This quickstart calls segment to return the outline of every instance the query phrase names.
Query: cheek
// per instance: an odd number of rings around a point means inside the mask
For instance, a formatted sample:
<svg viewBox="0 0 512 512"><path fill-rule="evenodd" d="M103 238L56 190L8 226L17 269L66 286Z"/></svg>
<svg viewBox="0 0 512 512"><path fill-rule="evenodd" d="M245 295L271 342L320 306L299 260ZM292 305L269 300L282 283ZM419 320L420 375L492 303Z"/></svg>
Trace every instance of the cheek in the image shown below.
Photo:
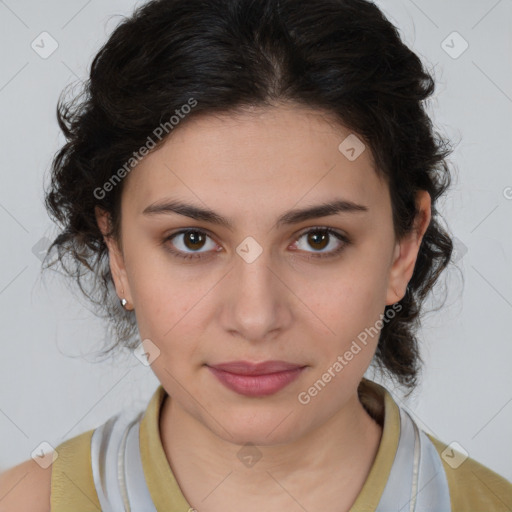
<svg viewBox="0 0 512 512"><path fill-rule="evenodd" d="M133 273L131 284L134 300L136 304L135 313L139 332L141 339L148 339L157 346L161 356L151 365L158 377L169 378L166 370L172 373L179 373L184 361L193 361L197 359L196 351L203 327L208 314L208 292L211 288L211 284L199 282L192 285L193 281L188 278L186 274L175 267L171 271L168 267L153 265L149 261L141 271Z"/></svg>
<svg viewBox="0 0 512 512"><path fill-rule="evenodd" d="M153 286L143 285L137 289L137 305L135 311L141 336L152 339L166 351L172 344L179 344L175 340L180 340L179 346L189 346L192 340L186 340L197 334L201 319L201 307L197 306L201 299L193 292L179 286L164 286L161 282Z"/></svg>
<svg viewBox="0 0 512 512"><path fill-rule="evenodd" d="M358 275L352 274L351 282L339 280L330 286L323 295L316 300L311 308L322 321L314 318L315 325L320 325L323 332L319 335L315 334L318 340L314 351L315 367L308 381L311 386L319 379L329 383L329 392L323 393L318 405L324 404L328 408L343 402L346 390L355 388L369 366L374 356L379 337L381 325L379 321L384 310L383 302L376 298L374 288L367 275ZM357 285L353 285L353 280L358 280Z"/></svg>
<svg viewBox="0 0 512 512"><path fill-rule="evenodd" d="M314 376L320 378L323 373L330 370L336 374L332 388L337 389L349 382L357 382L367 369L374 355L382 326L381 320L385 307L385 298L382 294L382 285L377 281L382 278L382 269L377 265L365 265L346 274L340 273L338 278L327 282L322 293L317 293L308 300L308 304L322 322L315 318L314 323L321 326L320 342L316 349L318 366ZM338 362L338 356L342 356L342 360Z"/></svg>
<svg viewBox="0 0 512 512"><path fill-rule="evenodd" d="M347 339L347 337L357 336L358 332L376 321L380 313L383 313L385 305L385 293L387 278L382 264L362 263L346 271L341 268L337 274L335 270L323 284L312 288L310 282L307 292L302 296L307 297L306 303L312 312L323 321L326 332Z"/></svg>

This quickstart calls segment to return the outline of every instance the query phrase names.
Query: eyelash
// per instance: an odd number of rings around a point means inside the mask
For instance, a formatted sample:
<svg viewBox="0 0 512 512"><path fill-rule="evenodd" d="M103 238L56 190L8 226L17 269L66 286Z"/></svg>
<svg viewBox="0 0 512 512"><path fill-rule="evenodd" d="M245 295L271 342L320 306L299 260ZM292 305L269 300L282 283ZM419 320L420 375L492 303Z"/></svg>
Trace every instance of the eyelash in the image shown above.
<svg viewBox="0 0 512 512"><path fill-rule="evenodd" d="M298 235L297 240L310 233L311 232L319 232L331 235L343 242L339 248L329 252L330 253L313 253L305 258L310 259L332 258L340 254L347 246L351 244L351 240L345 235L327 227L316 226L316 227L309 228ZM204 256L205 253L184 253L166 246L166 250L170 252L173 256L188 260L195 259L203 259L210 256ZM163 244L171 240L178 235L191 233L198 233L211 238L207 232L201 229L185 229L170 235L163 240Z"/></svg>

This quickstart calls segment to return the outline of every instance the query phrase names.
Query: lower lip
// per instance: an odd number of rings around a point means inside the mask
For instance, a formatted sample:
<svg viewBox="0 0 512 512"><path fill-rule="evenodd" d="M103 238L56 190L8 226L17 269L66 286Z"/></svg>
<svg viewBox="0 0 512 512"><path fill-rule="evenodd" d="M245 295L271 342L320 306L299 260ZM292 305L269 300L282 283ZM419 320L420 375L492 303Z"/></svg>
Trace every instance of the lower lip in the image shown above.
<svg viewBox="0 0 512 512"><path fill-rule="evenodd" d="M207 366L208 368L219 380L223 384L228 388L242 395L254 397L265 396L273 394L282 389L297 378L305 367L263 375L245 375L235 374Z"/></svg>

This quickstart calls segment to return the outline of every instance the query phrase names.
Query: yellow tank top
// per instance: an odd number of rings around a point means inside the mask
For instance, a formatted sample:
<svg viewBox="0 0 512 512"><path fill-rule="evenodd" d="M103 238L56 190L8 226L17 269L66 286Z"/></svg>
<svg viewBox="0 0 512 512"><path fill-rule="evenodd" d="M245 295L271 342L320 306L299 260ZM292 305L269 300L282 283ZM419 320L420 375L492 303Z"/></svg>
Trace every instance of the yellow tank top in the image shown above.
<svg viewBox="0 0 512 512"><path fill-rule="evenodd" d="M451 509L457 512L512 512L512 483L476 461L468 457L456 468L452 461L454 454L447 445L427 433L428 437L441 457L449 488ZM51 512L96 512L102 510L95 487L91 463L91 440L94 430L90 430L57 445L58 458L53 462L51 482ZM385 488L397 451L400 433L400 418L399 407L386 389L374 382L364 379L360 388L360 399L368 411L383 428L382 436L376 457L364 485L349 512L368 512L375 511ZM140 423L140 453L143 470L154 507L159 512L187 512L193 509L183 495L166 458L159 432L159 420L161 407L165 399L171 399L160 384L151 398Z"/></svg>

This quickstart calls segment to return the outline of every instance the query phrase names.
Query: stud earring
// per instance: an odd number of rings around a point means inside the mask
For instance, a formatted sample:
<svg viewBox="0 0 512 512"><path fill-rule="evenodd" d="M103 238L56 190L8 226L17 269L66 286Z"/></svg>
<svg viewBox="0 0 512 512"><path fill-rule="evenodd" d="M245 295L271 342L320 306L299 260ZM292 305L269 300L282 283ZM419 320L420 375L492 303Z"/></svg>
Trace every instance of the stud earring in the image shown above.
<svg viewBox="0 0 512 512"><path fill-rule="evenodd" d="M128 301L124 298L120 300L120 302L123 308L127 309L126 306L128 302Z"/></svg>

